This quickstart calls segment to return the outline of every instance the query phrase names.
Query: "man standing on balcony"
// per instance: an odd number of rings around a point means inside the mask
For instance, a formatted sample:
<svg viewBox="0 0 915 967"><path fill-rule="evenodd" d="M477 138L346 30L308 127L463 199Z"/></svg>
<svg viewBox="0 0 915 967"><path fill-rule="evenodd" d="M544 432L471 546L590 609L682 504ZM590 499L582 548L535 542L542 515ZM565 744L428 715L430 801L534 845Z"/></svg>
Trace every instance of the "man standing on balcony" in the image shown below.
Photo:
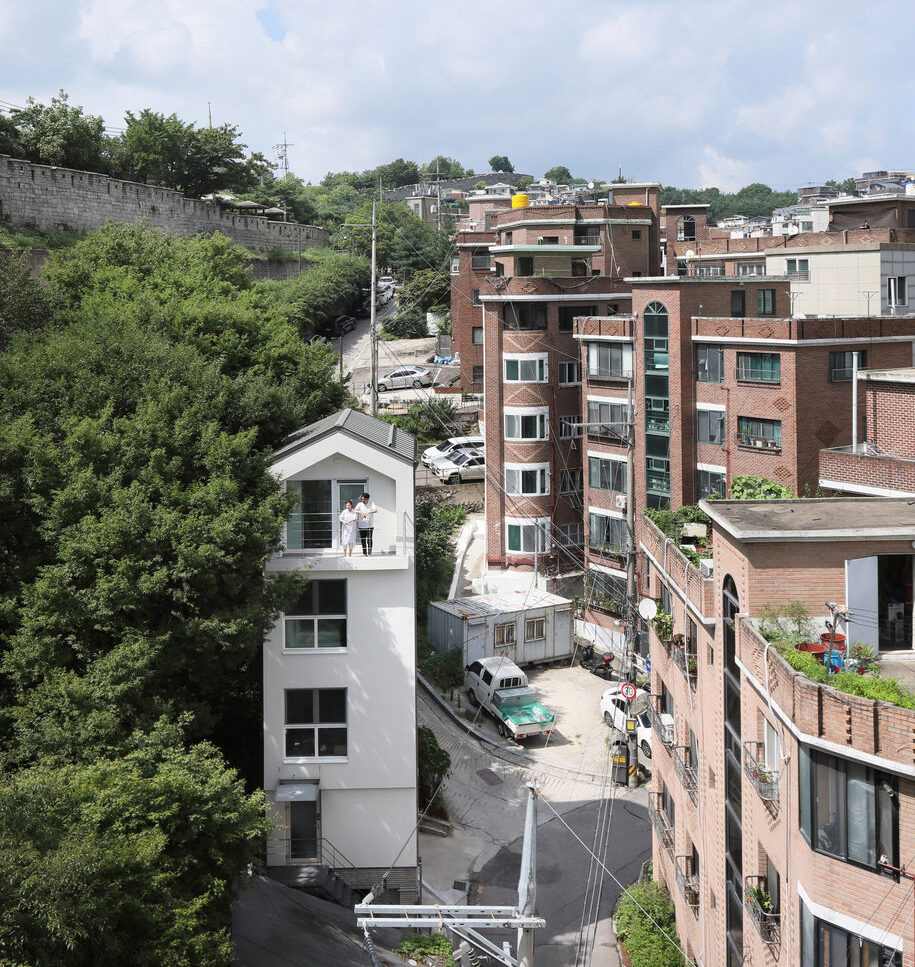
<svg viewBox="0 0 915 967"><path fill-rule="evenodd" d="M377 512L377 508L368 493L363 493L360 502L356 505L355 512L358 516L358 527L364 556L371 556L373 547L374 516Z"/></svg>

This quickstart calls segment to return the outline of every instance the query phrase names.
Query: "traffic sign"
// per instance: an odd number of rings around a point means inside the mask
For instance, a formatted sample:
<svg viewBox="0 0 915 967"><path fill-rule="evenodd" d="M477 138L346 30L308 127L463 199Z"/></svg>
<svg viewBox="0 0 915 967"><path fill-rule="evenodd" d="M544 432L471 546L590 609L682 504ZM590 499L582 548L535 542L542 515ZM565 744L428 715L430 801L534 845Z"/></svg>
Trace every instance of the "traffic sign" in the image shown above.
<svg viewBox="0 0 915 967"><path fill-rule="evenodd" d="M631 682L626 682L621 687L621 695L628 701L633 700L636 696L636 688Z"/></svg>

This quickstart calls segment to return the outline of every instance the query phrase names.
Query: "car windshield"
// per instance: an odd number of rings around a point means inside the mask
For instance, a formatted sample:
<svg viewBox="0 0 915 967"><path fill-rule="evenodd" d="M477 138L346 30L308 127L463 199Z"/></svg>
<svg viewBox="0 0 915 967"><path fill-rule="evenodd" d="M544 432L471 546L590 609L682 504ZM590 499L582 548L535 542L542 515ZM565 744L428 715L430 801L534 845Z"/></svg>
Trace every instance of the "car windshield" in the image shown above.
<svg viewBox="0 0 915 967"><path fill-rule="evenodd" d="M472 454L468 452L462 452L453 457L453 463L456 465L462 465L469 459Z"/></svg>

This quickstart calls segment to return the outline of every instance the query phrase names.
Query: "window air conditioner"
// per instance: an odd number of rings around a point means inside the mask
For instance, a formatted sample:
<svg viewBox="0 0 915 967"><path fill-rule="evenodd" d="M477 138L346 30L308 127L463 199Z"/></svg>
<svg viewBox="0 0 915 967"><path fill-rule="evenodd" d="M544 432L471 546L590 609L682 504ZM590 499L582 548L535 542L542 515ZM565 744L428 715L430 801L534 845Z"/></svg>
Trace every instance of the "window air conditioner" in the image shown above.
<svg viewBox="0 0 915 967"><path fill-rule="evenodd" d="M699 567L702 577L709 578L713 575L713 561L710 559L706 559L702 558L699 563Z"/></svg>
<svg viewBox="0 0 915 967"><path fill-rule="evenodd" d="M626 500L626 495L618 494L615 498L615 505L618 510L625 510L627 501Z"/></svg>

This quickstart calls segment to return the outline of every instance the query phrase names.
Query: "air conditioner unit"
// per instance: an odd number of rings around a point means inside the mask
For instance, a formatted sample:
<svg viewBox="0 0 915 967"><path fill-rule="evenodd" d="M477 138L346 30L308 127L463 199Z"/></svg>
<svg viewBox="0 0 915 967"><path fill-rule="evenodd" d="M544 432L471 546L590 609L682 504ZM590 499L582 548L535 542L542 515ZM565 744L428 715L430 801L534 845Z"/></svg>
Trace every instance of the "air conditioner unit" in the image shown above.
<svg viewBox="0 0 915 967"><path fill-rule="evenodd" d="M752 445L757 448L763 448L765 445L765 441L761 438L753 438Z"/></svg>
<svg viewBox="0 0 915 967"><path fill-rule="evenodd" d="M615 495L615 505L618 510L625 510L626 506L626 496L622 494Z"/></svg>
<svg viewBox="0 0 915 967"><path fill-rule="evenodd" d="M713 561L710 559L702 558L699 563L700 574L705 578L710 578L713 574Z"/></svg>

